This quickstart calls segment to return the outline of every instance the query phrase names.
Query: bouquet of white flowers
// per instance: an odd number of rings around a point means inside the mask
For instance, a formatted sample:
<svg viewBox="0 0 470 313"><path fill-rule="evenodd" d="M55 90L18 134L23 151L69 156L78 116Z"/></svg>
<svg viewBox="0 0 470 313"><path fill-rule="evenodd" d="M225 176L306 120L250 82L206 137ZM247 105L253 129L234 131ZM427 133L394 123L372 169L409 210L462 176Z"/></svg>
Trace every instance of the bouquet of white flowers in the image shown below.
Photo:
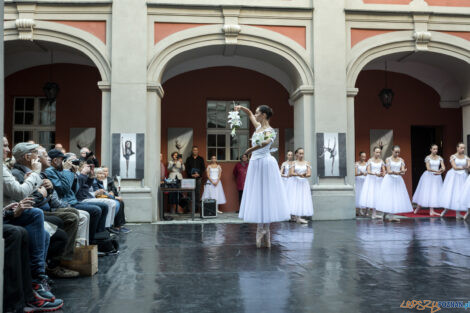
<svg viewBox="0 0 470 313"><path fill-rule="evenodd" d="M236 136L236 130L242 126L242 122L238 111L230 111L228 117L228 122L230 126L231 130L231 136L234 137Z"/></svg>
<svg viewBox="0 0 470 313"><path fill-rule="evenodd" d="M257 132L259 133L254 133L252 137L252 142L257 146L261 145L264 141L268 140L274 137L274 133L272 132L268 133L262 132Z"/></svg>

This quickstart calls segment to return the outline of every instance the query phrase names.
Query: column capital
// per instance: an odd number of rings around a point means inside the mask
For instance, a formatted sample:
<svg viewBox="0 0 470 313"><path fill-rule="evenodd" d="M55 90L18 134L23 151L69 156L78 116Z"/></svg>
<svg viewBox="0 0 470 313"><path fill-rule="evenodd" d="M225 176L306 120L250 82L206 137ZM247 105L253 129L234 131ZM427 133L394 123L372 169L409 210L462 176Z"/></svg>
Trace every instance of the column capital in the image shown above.
<svg viewBox="0 0 470 313"><path fill-rule="evenodd" d="M109 91L111 90L111 86L110 82L106 81L98 81L97 86L98 84L98 88L102 91Z"/></svg>
<svg viewBox="0 0 470 313"><path fill-rule="evenodd" d="M301 97L305 95L313 95L314 93L314 87L310 85L303 85L299 87L296 90L291 93L289 100L290 103L292 104Z"/></svg>
<svg viewBox="0 0 470 313"><path fill-rule="evenodd" d="M359 90L358 88L347 88L346 93L347 93L347 97L354 97L358 94Z"/></svg>
<svg viewBox="0 0 470 313"><path fill-rule="evenodd" d="M470 98L465 98L467 99L463 99L459 101L460 106L462 107L469 106L470 104Z"/></svg>
<svg viewBox="0 0 470 313"><path fill-rule="evenodd" d="M161 84L156 82L148 82L147 85L147 91L150 92L156 92L159 97L162 98L164 97L164 92L163 88Z"/></svg>

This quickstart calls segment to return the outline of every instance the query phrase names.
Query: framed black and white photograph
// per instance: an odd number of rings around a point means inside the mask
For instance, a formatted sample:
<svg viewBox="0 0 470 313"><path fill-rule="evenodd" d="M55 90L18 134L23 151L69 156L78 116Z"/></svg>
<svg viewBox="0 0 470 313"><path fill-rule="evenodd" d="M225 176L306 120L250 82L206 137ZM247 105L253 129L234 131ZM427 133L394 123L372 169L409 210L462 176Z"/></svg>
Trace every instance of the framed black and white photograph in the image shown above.
<svg viewBox="0 0 470 313"><path fill-rule="evenodd" d="M317 133L317 171L319 177L346 177L346 133Z"/></svg>
<svg viewBox="0 0 470 313"><path fill-rule="evenodd" d="M96 128L70 128L70 136L69 134L70 142L69 141L70 152L71 152L77 155L77 157L80 157L80 149L84 147L88 148L90 151L95 152L96 144Z"/></svg>
<svg viewBox="0 0 470 313"><path fill-rule="evenodd" d="M139 180L144 178L145 142L145 138L143 133L112 133L112 172L113 176L118 176L122 179L132 179Z"/></svg>
<svg viewBox="0 0 470 313"><path fill-rule="evenodd" d="M168 153L167 160L172 160L171 155L173 152L177 152L182 155L184 161L185 159L191 155L192 151L193 141L193 128L168 128L168 142L167 140L168 148Z"/></svg>
<svg viewBox="0 0 470 313"><path fill-rule="evenodd" d="M392 154L393 140L393 130L387 129L370 129L370 156L373 156L374 152L373 151L376 146L382 149L381 158L384 159Z"/></svg>

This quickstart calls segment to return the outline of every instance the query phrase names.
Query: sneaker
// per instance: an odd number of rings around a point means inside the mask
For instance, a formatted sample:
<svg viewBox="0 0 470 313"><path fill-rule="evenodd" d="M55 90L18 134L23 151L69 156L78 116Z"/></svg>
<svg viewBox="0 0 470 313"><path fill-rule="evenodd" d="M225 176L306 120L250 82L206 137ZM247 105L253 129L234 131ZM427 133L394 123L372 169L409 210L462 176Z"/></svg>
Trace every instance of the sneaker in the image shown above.
<svg viewBox="0 0 470 313"><path fill-rule="evenodd" d="M69 278L78 277L80 272L72 270L59 266L56 267L52 269L50 269L48 268L47 270L50 275L54 277L63 278Z"/></svg>
<svg viewBox="0 0 470 313"><path fill-rule="evenodd" d="M132 230L123 226L119 229L120 234L121 233L122 233L126 234L131 232Z"/></svg>
<svg viewBox="0 0 470 313"><path fill-rule="evenodd" d="M109 228L107 229L110 233L115 234L119 234L119 230L114 228Z"/></svg>
<svg viewBox="0 0 470 313"><path fill-rule="evenodd" d="M45 286L42 282L41 280L33 279L32 283L33 293L34 296L36 300L40 300L51 301L55 300L55 296L50 292L50 290L49 286Z"/></svg>
<svg viewBox="0 0 470 313"><path fill-rule="evenodd" d="M36 299L27 303L27 307L24 308L24 312L49 312L56 311L62 308L64 303L62 299L57 299L50 301L40 300Z"/></svg>

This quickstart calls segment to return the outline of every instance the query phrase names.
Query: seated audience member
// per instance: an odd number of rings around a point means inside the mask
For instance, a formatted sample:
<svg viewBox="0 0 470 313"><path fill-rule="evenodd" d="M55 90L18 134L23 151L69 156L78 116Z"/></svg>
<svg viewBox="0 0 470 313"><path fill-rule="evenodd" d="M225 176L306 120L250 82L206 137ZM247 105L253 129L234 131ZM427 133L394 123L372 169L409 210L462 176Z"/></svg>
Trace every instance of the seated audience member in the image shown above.
<svg viewBox="0 0 470 313"><path fill-rule="evenodd" d="M48 154L51 159L51 167L45 170L45 173L54 186L54 188L58 195L60 200L64 201L67 205L75 208L76 209L85 211L89 213L90 217L89 222L90 220L89 235L90 243L94 244L94 237L97 232L104 231L106 218L107 209L107 206L100 206L93 203L87 203L79 202L74 192L78 191L78 184L76 180L76 174L68 169L64 169L63 161L65 156L63 153L54 149L48 152ZM66 161L67 166L72 167L71 161ZM106 211L102 213L103 209Z"/></svg>
<svg viewBox="0 0 470 313"><path fill-rule="evenodd" d="M103 191L103 196L116 201L116 214L115 216L112 230L122 233L129 233L131 230L123 226L126 223L125 218L124 203L118 192L116 186L115 188L114 182L111 178L107 177L108 172L108 168L95 168L96 179L93 188L95 192L101 190Z"/></svg>
<svg viewBox="0 0 470 313"><path fill-rule="evenodd" d="M89 160L93 163L96 168L99 167L99 163L95 155L86 147L82 147L80 150L80 160L86 162Z"/></svg>
<svg viewBox="0 0 470 313"><path fill-rule="evenodd" d="M50 288L48 284L48 278L45 272L45 260L49 242L49 235L44 228L44 222L42 210L32 207L33 202L33 198L26 198L18 203L14 202L3 208L4 237L5 241L4 296L5 305L8 307L16 307L17 310L26 305L29 311L54 311L60 309L63 305L63 301L57 298L50 292ZM27 240L24 233L23 228L27 234Z"/></svg>
<svg viewBox="0 0 470 313"><path fill-rule="evenodd" d="M50 238L50 246L54 248L48 254L50 262L48 262L48 273L56 277L68 278L71 277L76 277L80 274L76 271L69 270L59 266L61 258L71 259L74 252L75 242L78 226L79 216L77 211L60 211L52 210L49 204L50 198L54 190L51 182L43 176L41 187L32 194L35 201L34 206L43 210L45 215L44 219L48 222L53 224L59 227ZM24 181L24 177L27 177L32 172L33 164L39 162L42 170L42 163L38 157L39 151L39 146L35 144L19 143L13 148L12 153L16 161L12 173L21 185ZM68 241L63 245L65 238Z"/></svg>
<svg viewBox="0 0 470 313"><path fill-rule="evenodd" d="M62 144L61 143L57 143L54 145L54 149L58 150L62 152L64 155L66 152L66 151Z"/></svg>

